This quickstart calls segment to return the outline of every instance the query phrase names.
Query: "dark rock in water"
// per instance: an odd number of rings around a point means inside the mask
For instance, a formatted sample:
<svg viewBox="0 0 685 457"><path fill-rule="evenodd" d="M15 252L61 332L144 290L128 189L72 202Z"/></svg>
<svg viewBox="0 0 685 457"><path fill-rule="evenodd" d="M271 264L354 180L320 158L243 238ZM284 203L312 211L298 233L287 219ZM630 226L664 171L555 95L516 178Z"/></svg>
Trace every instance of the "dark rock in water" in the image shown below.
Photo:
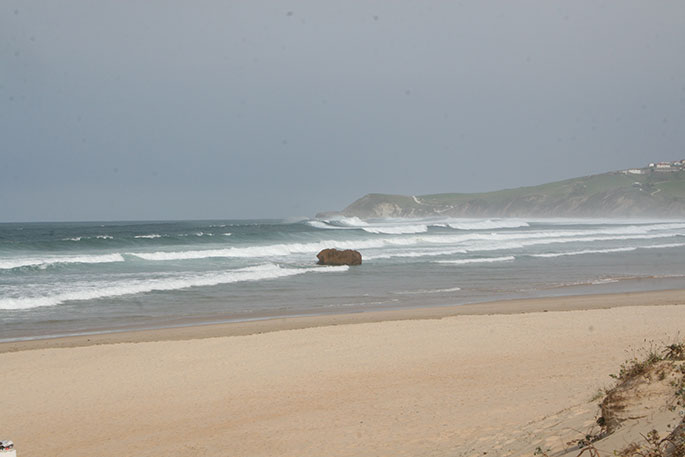
<svg viewBox="0 0 685 457"><path fill-rule="evenodd" d="M317 258L319 259L318 264L323 265L360 265L362 262L362 256L358 251L350 250L325 249L317 254Z"/></svg>

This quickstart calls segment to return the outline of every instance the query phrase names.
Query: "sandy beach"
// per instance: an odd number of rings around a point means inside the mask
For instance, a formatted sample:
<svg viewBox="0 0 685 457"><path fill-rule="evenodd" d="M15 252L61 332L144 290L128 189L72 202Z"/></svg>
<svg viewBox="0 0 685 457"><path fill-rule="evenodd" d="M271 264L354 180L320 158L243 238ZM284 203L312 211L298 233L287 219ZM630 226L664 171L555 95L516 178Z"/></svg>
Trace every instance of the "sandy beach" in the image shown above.
<svg viewBox="0 0 685 457"><path fill-rule="evenodd" d="M0 344L0 429L3 439L13 439L20 456L136 455L355 456L531 455L537 446L556 448L593 423L596 406L592 394L612 383L610 376L635 348L673 340L685 325L685 290L534 299L434 308L283 319L19 342Z"/></svg>

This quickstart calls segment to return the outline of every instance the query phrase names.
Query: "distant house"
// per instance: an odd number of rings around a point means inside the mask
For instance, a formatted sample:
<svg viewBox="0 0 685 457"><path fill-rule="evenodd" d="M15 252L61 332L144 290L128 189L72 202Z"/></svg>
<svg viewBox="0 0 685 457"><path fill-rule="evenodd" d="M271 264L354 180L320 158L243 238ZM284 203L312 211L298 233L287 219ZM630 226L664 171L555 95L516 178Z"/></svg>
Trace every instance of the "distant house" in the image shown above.
<svg viewBox="0 0 685 457"><path fill-rule="evenodd" d="M640 175L644 173L645 172L641 169L628 169L627 172L629 174L635 174Z"/></svg>
<svg viewBox="0 0 685 457"><path fill-rule="evenodd" d="M678 171L678 167L674 166L669 162L660 162L656 164L656 171L663 172L667 172Z"/></svg>

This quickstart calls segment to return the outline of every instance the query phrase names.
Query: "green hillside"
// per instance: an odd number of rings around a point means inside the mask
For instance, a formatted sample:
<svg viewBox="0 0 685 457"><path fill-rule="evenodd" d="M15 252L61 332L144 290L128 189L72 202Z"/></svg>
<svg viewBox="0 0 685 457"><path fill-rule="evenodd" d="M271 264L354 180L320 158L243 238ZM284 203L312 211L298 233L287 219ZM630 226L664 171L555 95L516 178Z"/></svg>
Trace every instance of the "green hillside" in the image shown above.
<svg viewBox="0 0 685 457"><path fill-rule="evenodd" d="M452 193L411 196L380 194L368 194L351 204L340 213L347 216L370 217L422 217L438 215L460 217L519 217L523 216L554 217L572 216L579 217L685 217L685 171L681 162L675 162L672 166L660 168L653 167L636 170L613 172L571 179L534 186L480 193Z"/></svg>

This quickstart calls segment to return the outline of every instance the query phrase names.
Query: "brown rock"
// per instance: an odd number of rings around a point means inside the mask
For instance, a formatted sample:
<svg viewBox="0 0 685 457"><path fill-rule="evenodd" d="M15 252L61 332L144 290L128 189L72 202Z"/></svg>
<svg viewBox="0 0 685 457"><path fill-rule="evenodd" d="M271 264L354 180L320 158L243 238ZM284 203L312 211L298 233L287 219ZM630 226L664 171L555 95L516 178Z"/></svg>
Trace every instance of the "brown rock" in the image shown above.
<svg viewBox="0 0 685 457"><path fill-rule="evenodd" d="M362 256L357 250L349 250L325 249L317 254L317 258L319 259L318 264L323 265L360 265L362 262Z"/></svg>

